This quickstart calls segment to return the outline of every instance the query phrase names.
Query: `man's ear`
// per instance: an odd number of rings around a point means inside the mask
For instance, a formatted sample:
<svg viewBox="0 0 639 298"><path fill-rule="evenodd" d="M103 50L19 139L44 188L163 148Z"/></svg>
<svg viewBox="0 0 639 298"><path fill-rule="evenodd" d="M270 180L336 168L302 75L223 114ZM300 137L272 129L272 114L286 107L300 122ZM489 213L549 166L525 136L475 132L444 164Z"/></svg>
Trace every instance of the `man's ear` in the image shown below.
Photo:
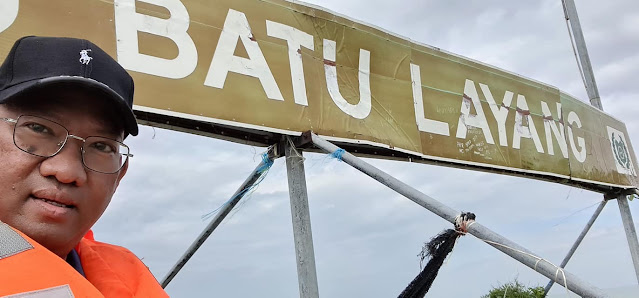
<svg viewBox="0 0 639 298"><path fill-rule="evenodd" d="M129 161L128 159L118 173L118 177L116 183L116 188L118 187L120 182L125 175L128 169Z"/></svg>

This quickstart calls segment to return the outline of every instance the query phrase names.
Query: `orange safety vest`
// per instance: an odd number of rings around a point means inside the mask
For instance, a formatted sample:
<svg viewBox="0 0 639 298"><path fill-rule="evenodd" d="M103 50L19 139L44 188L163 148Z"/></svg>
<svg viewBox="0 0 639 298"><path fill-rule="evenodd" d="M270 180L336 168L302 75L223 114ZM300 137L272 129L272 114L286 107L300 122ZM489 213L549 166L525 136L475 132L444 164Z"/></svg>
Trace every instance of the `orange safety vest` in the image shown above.
<svg viewBox="0 0 639 298"><path fill-rule="evenodd" d="M146 266L131 252L125 248L95 241L90 230L75 248L79 256L86 278L79 273L64 260L19 231L0 221L0 297L7 296L11 298L25 296L30 298L53 297L168 297Z"/></svg>

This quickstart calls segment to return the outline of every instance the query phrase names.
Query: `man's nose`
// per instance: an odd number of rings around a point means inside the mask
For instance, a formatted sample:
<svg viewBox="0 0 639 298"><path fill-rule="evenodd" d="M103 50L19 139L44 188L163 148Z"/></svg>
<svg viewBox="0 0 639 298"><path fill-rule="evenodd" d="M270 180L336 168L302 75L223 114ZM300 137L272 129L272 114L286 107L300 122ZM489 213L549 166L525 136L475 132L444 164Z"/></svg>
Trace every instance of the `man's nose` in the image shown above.
<svg viewBox="0 0 639 298"><path fill-rule="evenodd" d="M45 177L55 177L60 183L67 184L71 184L77 186L83 185L87 179L87 173L82 161L81 146L80 142L75 142L69 139L61 150L55 156L47 158L40 163L40 174Z"/></svg>

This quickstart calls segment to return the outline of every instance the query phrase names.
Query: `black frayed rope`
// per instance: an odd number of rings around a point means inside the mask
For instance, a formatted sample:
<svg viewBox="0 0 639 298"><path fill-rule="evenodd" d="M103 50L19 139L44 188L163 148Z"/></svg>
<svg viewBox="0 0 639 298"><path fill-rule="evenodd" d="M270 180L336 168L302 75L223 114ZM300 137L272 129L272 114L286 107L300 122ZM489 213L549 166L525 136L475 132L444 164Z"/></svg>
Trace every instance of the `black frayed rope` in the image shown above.
<svg viewBox="0 0 639 298"><path fill-rule="evenodd" d="M426 265L422 270L404 290L397 298L423 298L430 288L448 254L452 251L458 237L465 235L469 226L475 221L475 214L468 212L464 212L455 218L455 229L448 229L443 231L434 237L428 242L424 244L421 252L418 256L420 257L420 266L426 258L431 257Z"/></svg>

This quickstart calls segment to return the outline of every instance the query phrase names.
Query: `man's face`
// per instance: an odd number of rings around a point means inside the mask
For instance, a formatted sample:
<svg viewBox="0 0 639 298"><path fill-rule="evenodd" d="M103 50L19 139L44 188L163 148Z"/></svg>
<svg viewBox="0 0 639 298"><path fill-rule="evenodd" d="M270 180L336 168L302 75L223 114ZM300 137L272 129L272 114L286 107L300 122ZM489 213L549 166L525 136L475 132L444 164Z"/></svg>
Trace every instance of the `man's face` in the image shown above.
<svg viewBox="0 0 639 298"><path fill-rule="evenodd" d="M0 120L0 160L2 164L0 172L0 220L21 231L56 254L64 258L104 212L127 168L127 164L116 174L105 174L92 171L83 166L81 152L82 141L71 138L57 155L49 158L38 157L20 150L14 145L13 136L14 125ZM102 136L122 141L122 132L105 119L105 112L110 109L103 101L92 97L91 93L84 91L56 91L54 92L41 92L26 100L27 104L19 105L0 105L0 117L16 119L22 115L38 116L58 123L65 127L70 134L85 138L89 136Z"/></svg>

